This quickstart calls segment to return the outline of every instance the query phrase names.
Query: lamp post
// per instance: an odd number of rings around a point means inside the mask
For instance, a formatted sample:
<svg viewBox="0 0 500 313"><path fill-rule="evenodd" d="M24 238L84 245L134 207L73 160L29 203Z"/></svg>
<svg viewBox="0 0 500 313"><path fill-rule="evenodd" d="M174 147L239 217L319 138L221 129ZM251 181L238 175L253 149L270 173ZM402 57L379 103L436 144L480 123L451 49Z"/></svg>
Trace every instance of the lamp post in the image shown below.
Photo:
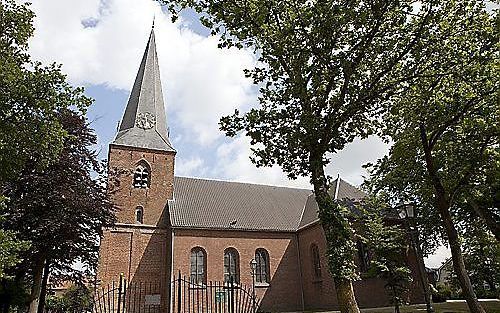
<svg viewBox="0 0 500 313"><path fill-rule="evenodd" d="M256 271L257 263L255 259L253 259L250 261L250 265L252 277L252 303L253 313L256 313L255 293L255 275Z"/></svg>
<svg viewBox="0 0 500 313"><path fill-rule="evenodd" d="M404 209L403 211L406 222L407 231L409 235L410 239L410 243L414 251L417 261L417 265L418 275L424 292L424 296L426 304L426 309L428 313L434 313L434 310L427 275L425 270L425 266L420 246L418 233L417 229L414 224L415 210L414 206L411 204L402 205Z"/></svg>

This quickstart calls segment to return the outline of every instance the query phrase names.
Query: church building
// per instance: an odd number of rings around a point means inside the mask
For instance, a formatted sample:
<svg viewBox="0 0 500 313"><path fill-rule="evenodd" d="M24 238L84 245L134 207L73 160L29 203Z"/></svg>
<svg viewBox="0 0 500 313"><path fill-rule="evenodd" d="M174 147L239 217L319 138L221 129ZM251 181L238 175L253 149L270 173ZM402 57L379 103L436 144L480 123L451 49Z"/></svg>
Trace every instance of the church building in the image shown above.
<svg viewBox="0 0 500 313"><path fill-rule="evenodd" d="M122 274L128 283L153 284L154 288L145 289L141 305L157 305L162 313L171 307L170 286L180 272L193 284L206 287L209 282L222 282L231 280L240 285L255 286L260 311L298 311L338 308L334 285L327 266L325 237L317 213L318 208L312 190L175 176L175 159L177 152L170 141L155 43L155 34L152 30L124 113L115 140L109 144L109 181L111 197L118 209L116 225L104 230L99 256L98 279L101 286L117 281ZM372 307L390 305L382 280L361 274L362 279L353 283L359 307ZM366 195L339 177L332 185L331 194L337 199L360 200ZM409 299L413 302L422 302L422 292L415 277ZM361 273L366 270L369 256L361 245L357 261ZM417 267L414 255L409 252L408 261L414 274Z"/></svg>

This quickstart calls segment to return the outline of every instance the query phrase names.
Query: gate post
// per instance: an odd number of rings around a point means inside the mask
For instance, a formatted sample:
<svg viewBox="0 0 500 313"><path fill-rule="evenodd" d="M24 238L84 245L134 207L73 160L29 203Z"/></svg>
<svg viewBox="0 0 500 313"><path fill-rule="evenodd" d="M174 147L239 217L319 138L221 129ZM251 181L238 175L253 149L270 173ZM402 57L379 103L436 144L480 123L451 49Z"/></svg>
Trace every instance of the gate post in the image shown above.
<svg viewBox="0 0 500 313"><path fill-rule="evenodd" d="M118 292L118 300L117 309L117 313L120 313L121 300L122 294L123 277L123 273L120 273L119 287Z"/></svg>
<svg viewBox="0 0 500 313"><path fill-rule="evenodd" d="M230 275L230 309L230 313L234 313L235 306L234 293L234 279L232 275Z"/></svg>
<svg viewBox="0 0 500 313"><path fill-rule="evenodd" d="M177 313L180 313L181 311L181 277L181 273L179 269L178 273L178 277L177 281L178 285L177 287L178 291L177 304Z"/></svg>

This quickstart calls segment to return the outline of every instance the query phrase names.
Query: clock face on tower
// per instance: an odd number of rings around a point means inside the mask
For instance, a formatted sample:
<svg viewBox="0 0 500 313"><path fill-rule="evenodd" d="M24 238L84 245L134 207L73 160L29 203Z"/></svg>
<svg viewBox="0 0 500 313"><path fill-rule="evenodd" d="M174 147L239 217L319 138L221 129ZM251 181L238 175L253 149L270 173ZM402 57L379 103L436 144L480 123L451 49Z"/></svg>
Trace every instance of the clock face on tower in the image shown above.
<svg viewBox="0 0 500 313"><path fill-rule="evenodd" d="M146 113L140 113L137 115L136 122L136 127L147 130L148 129L150 129L154 127L156 122L155 115L149 112L144 112Z"/></svg>

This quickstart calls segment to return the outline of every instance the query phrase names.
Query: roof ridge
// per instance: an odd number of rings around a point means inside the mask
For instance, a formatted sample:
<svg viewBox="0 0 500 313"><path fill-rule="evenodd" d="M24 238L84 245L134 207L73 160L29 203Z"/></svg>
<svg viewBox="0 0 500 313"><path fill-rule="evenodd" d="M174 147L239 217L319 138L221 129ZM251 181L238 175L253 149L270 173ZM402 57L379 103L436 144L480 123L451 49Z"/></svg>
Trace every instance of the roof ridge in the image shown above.
<svg viewBox="0 0 500 313"><path fill-rule="evenodd" d="M211 181L229 183L247 185L261 186L266 187L270 187L288 189L301 190L308 191L312 192L312 189L302 188L293 187L289 186L281 186L265 184L257 183L235 181L233 181L222 179L212 178L196 177L180 176L176 175L173 177L177 178L196 179L198 180Z"/></svg>

